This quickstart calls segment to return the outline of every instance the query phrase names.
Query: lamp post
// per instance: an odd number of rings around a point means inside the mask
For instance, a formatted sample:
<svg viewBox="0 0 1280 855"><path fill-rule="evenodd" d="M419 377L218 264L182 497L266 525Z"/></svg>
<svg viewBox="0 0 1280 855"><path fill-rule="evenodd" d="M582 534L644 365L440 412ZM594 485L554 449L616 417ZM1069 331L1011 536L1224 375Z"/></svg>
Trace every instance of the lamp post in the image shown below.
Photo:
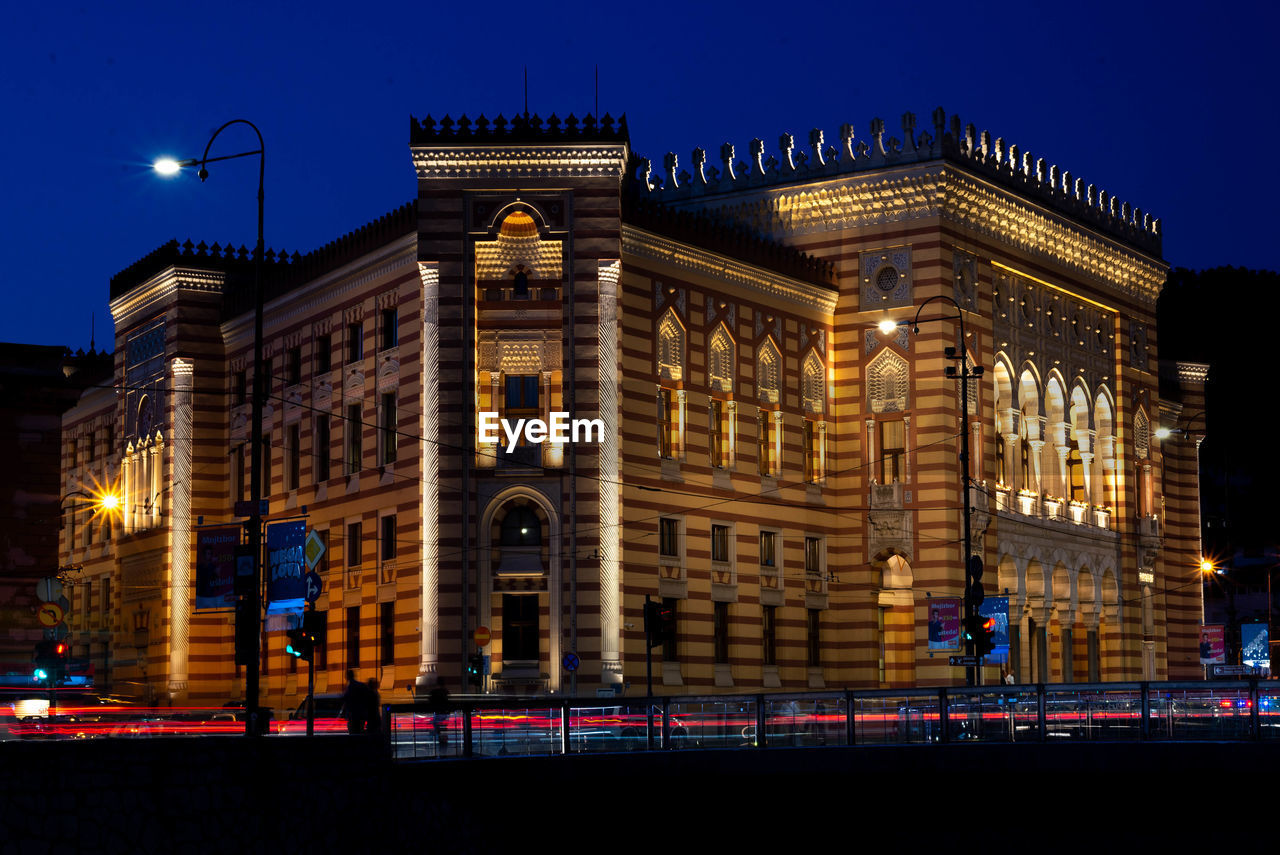
<svg viewBox="0 0 1280 855"><path fill-rule="evenodd" d="M259 169L257 197L257 241L254 252L254 374L251 407L251 456L249 545L253 555L252 587L247 606L237 610L237 621L250 619L256 624L252 634L251 655L246 663L246 736L258 735L260 659L259 655L261 611L262 559L262 420L265 389L262 375L264 294L262 284L262 267L264 255L264 196L265 146L260 130L251 122L244 119L234 119L225 123L212 134L200 159L175 160L165 159L156 162L155 170L163 175L175 175L183 168L198 167L197 175L202 182L208 178L207 163L255 155L259 157ZM258 136L259 149L210 158L209 149L223 130L235 124L247 125ZM237 626L237 638L242 636Z"/></svg>
<svg viewBox="0 0 1280 855"><path fill-rule="evenodd" d="M961 430L962 498L963 562L965 570L965 626L976 626L979 606L983 598L981 583L981 557L975 569L971 563L972 549L970 483L971 479L970 460L970 430L968 409L969 395L969 379L984 376L983 366L970 367L967 357L967 339L964 326L963 309L953 297L945 294L936 294L923 301L918 307L911 323L886 319L878 325L881 332L887 334L899 326L908 326L915 335L919 333L918 323L924 308L933 301L944 300L955 306L959 323L961 348L958 354L955 347L947 346L944 351L946 358L959 361L959 371L953 366L946 367L947 378L959 377L961 384ZM971 666L966 668L966 681L968 685L977 685L981 668ZM966 631L965 654L971 657L974 653L974 641Z"/></svg>

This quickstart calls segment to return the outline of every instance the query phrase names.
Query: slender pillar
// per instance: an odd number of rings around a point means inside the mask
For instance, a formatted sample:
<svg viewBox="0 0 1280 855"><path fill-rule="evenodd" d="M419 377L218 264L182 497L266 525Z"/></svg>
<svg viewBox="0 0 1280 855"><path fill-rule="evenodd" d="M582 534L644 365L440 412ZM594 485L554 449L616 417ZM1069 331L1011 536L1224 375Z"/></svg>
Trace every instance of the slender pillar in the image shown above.
<svg viewBox="0 0 1280 855"><path fill-rule="evenodd" d="M618 401L617 290L620 265L616 262L601 262L599 269L599 316L598 349L599 416L605 423L603 440L599 446L599 509L600 531L599 545L601 651L602 682L606 685L622 683L622 666L620 628L620 597L621 579L619 558L620 522L620 493ZM680 411L682 421L684 416L684 393L682 389Z"/></svg>
<svg viewBox="0 0 1280 855"><path fill-rule="evenodd" d="M169 693L175 699L187 693L190 632L191 595L191 490L193 433L192 362L177 357L172 362L173 409L170 482L171 507L169 533L170 571Z"/></svg>
<svg viewBox="0 0 1280 855"><path fill-rule="evenodd" d="M436 680L439 657L439 453L440 425L439 402L439 270L437 264L418 262L422 289L422 317L421 384L420 399L422 403L420 455L421 510L420 637L419 685L429 685Z"/></svg>

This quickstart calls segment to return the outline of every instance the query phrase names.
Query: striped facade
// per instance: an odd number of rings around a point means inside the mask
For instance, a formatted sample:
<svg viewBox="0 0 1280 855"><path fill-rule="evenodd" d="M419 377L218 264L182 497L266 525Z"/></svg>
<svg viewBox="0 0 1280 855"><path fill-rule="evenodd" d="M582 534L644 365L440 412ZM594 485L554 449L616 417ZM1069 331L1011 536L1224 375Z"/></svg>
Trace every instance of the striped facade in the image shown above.
<svg viewBox="0 0 1280 855"><path fill-rule="evenodd" d="M696 177L681 172L670 154L664 183L630 152L625 125L414 123L410 147L419 185L416 201L306 257L267 261L264 342L269 384L263 429L271 520L303 517L329 546L320 567L327 642L317 661L317 692L340 691L348 667L396 699L439 676L458 691L478 629L489 629L487 690L524 693L644 690L646 599L675 608L677 639L652 650L655 689L666 693L963 684L927 636L931 601L964 594L958 389L943 349L961 346L986 373L970 392L974 551L984 559L986 592L1009 596L1010 666L1021 682L1195 677L1200 601L1196 439L1157 439L1154 428L1199 410L1192 432L1202 436L1204 367L1180 366L1168 400L1158 382L1154 301L1167 270L1151 220L1093 195L1007 149L935 118L938 136L911 137L909 147L815 149L810 161L731 163L717 175L695 151ZM232 506L248 495L253 329L249 263L231 250L170 243L113 279L117 388L90 392L63 420L68 441L103 443L91 466L64 452L67 483L92 476L125 489L124 515L92 533L63 531L63 562L82 565L89 593L72 638L124 689L209 703L244 696L230 611L193 612L195 531L240 522ZM480 414L549 421L557 411L604 425L592 441L482 443ZM261 662L265 703L287 711L305 694L305 670L284 653L284 633L267 621ZM877 331L878 320L911 321L922 306L918 330Z"/></svg>

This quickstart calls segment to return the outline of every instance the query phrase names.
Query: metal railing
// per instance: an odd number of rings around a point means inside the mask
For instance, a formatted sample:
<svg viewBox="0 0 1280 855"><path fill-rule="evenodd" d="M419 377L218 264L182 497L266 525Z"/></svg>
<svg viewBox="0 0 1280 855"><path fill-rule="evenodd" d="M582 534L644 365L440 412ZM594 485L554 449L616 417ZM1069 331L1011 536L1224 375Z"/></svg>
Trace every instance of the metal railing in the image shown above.
<svg viewBox="0 0 1280 855"><path fill-rule="evenodd" d="M425 704L391 705L384 708L384 734L393 757L401 760L453 757L551 755L628 751L964 743L1181 740L1246 741L1280 739L1280 682L1245 682L1117 683L940 688L805 693L594 699L517 699L467 700L440 714Z"/></svg>

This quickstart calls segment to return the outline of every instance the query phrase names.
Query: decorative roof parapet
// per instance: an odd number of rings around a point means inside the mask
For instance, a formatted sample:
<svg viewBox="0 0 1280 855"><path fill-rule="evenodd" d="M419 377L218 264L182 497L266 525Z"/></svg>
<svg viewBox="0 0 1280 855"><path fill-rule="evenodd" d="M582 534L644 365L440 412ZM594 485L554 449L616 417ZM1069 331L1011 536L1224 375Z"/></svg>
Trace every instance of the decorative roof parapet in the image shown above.
<svg viewBox="0 0 1280 855"><path fill-rule="evenodd" d="M267 249L264 254L263 280L264 298L269 300L327 272L338 268L403 236L417 231L417 203L411 201L396 209L305 255ZM110 297L113 301L170 266L184 266L226 272L228 276L224 291L223 318L230 318L253 308L253 252L244 246L196 243L171 240L111 277Z"/></svg>
<svg viewBox="0 0 1280 855"><path fill-rule="evenodd" d="M940 106L932 112L933 132L916 133L916 116L908 111L900 119L905 142L887 135L884 121L878 117L870 123L870 141L856 141L852 125L841 125L838 146L826 145L823 130L815 128L808 134L809 152L796 151L792 134L783 134L778 141L781 157L765 156L763 140L753 139L749 149L750 163L735 159L735 145L725 142L719 149L722 168L706 165L706 151L700 147L692 152L693 174L680 169L675 153L665 155L663 176L654 176L651 160L637 157L627 175L633 192L664 204L678 204L704 197L766 186L802 182L932 160L947 160L966 167L970 171L1159 257L1162 252L1161 221L1062 169L982 130L980 135L972 124L963 126L958 115L949 118Z"/></svg>
<svg viewBox="0 0 1280 855"><path fill-rule="evenodd" d="M576 142L630 142L625 114L616 120L608 112L597 121L590 113L580 120L571 113L562 121L554 112L544 121L538 114L518 113L509 121L501 115L491 121L482 114L473 121L464 114L456 120L447 115L438 122L429 115L420 121L410 116L410 145L508 143L518 142L553 143Z"/></svg>
<svg viewBox="0 0 1280 855"><path fill-rule="evenodd" d="M110 281L110 299L114 300L168 267L175 266L188 266L229 272L240 269L252 270L252 251L242 245L237 249L231 242L223 246L217 243L208 246L204 241L194 244L188 239L180 245L176 239L172 239L114 275ZM275 269L298 259L299 255L295 252L291 255L283 251L277 252L269 248L263 253L268 269Z"/></svg>
<svg viewBox="0 0 1280 855"><path fill-rule="evenodd" d="M744 263L767 269L801 281L827 288L838 289L838 283L835 264L795 249L758 236L745 228L723 222L706 213L667 208L650 199L628 195L623 198L622 222L662 236L694 245L735 259Z"/></svg>

